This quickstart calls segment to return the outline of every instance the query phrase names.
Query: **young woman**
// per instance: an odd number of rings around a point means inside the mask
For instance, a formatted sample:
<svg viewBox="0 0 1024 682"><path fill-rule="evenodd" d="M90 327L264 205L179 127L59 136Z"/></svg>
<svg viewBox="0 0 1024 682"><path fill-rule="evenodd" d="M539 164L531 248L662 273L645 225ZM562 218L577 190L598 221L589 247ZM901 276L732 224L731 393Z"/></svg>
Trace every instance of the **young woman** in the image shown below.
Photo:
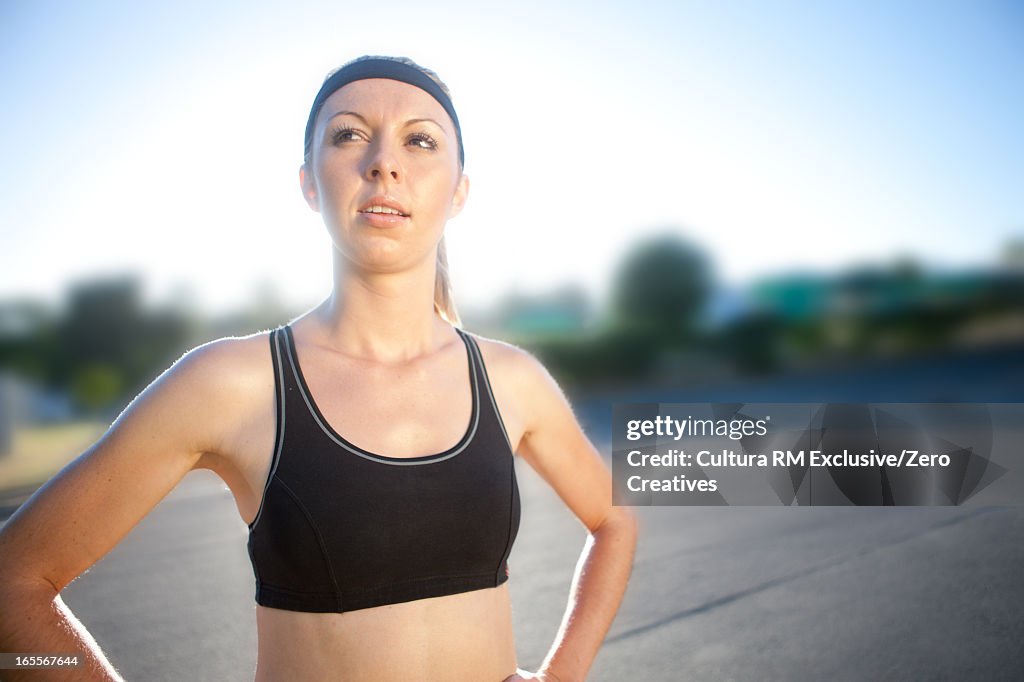
<svg viewBox="0 0 1024 682"><path fill-rule="evenodd" d="M257 583L258 680L445 680L479 682L535 679L568 682L584 679L616 612L628 580L636 539L636 524L626 508L613 506L609 472L578 425L562 393L539 362L518 348L459 330L448 284L443 241L444 224L461 211L469 192L459 123L447 91L434 74L404 59L363 57L340 68L326 80L311 109L299 182L308 206L322 215L333 246L333 291L325 301L282 328L244 338L221 339L188 352L134 400L99 441L34 495L7 524L0 538L0 650L11 652L83 652L83 679L117 679L117 673L59 595L68 583L103 556L191 470L209 468L225 480L250 531L249 548ZM514 454L532 465L590 531L560 631L538 673L518 671L511 623L507 560L520 521Z"/></svg>

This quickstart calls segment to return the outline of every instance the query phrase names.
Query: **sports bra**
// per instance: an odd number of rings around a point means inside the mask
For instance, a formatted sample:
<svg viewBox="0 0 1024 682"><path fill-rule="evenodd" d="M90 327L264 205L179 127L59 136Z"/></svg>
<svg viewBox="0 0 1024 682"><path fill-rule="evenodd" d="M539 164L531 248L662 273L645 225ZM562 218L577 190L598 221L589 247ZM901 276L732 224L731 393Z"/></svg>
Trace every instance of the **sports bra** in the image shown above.
<svg viewBox="0 0 1024 682"><path fill-rule="evenodd" d="M275 379L277 424L273 457L259 510L249 528L248 549L256 582L256 602L262 606L302 612L343 612L499 586L508 580L508 559L520 522L520 503L512 448L496 405L478 345L468 333L455 328L466 347L472 399L471 418L463 436L453 447L436 454L406 458L382 456L353 445L330 426L316 405L300 369L291 328L288 324L269 333Z"/></svg>

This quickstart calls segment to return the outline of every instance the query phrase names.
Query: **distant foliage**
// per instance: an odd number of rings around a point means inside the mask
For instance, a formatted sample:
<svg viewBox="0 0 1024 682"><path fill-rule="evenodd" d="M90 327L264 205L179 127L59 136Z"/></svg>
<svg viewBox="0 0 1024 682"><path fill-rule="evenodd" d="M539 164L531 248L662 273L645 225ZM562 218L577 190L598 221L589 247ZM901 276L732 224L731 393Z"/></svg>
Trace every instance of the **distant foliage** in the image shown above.
<svg viewBox="0 0 1024 682"><path fill-rule="evenodd" d="M135 276L101 279L80 283L70 288L61 309L54 310L26 301L0 303L0 366L48 388L70 396L79 411L92 414L105 413L119 408L191 347L220 336L251 333L286 321L291 316L264 290L252 309L213 319L202 319L194 311L178 306L153 307L143 304L141 282Z"/></svg>
<svg viewBox="0 0 1024 682"><path fill-rule="evenodd" d="M656 338L662 342L684 341L691 337L711 292L710 267L704 254L675 234L669 233L638 243L622 262L614 279L612 305L615 326L631 327Z"/></svg>
<svg viewBox="0 0 1024 682"><path fill-rule="evenodd" d="M679 367L690 361L685 353L701 342L700 321L708 302L712 287L710 265L704 254L675 233L666 233L637 243L624 257L614 276L609 312L603 324L590 333L523 340L547 364L560 380L573 387L672 380L678 372L668 367Z"/></svg>

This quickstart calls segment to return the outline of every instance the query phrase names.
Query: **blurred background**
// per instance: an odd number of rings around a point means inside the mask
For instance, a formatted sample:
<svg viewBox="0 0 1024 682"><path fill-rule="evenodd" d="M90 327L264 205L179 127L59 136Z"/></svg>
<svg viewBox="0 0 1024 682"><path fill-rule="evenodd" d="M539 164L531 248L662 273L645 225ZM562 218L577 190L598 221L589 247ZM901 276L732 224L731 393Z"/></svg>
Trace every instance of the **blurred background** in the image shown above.
<svg viewBox="0 0 1024 682"><path fill-rule="evenodd" d="M162 9L122 3L5 2L0 8L0 78L6 103L0 115L0 254L0 452L37 451L37 439L15 446L21 426L110 421L129 399L187 349L218 336L249 333L285 322L330 292L330 246L321 223L299 197L297 175L305 116L321 79L332 67L362 53L406 54L437 70L451 87L464 124L471 197L467 209L447 230L457 302L468 329L521 344L536 352L580 403L581 417L600 428L599 412L585 407L594 395L613 400L648 388L664 399L702 399L728 383L750 401L750 378L855 366L860 383L826 394L773 384L765 400L1017 400L1013 387L973 381L960 367L989 352L1004 378L1024 341L1024 93L1018 80L1024 64L1024 11L1019 3L567 3L486 10L476 4L445 2L351 8L335 3L184 3ZM952 378L944 389L924 390L904 374L925 358ZM0 481L9 485L40 477L0 469ZM865 380L864 363L891 363Z"/></svg>
<svg viewBox="0 0 1024 682"><path fill-rule="evenodd" d="M586 430L603 449L610 436L610 404L616 401L1024 401L1024 87L1024 5L1010 0L915 2L534 2L494 5L447 0L348 5L336 2L63 3L8 0L0 4L0 188L0 486L7 511L102 432L127 401L190 347L221 336L246 334L282 324L330 293L330 245L318 215L308 210L297 189L303 129L311 101L327 71L360 54L404 54L437 71L450 87L462 121L471 191L467 208L447 229L448 253L465 328L527 347L541 357L569 393Z"/></svg>

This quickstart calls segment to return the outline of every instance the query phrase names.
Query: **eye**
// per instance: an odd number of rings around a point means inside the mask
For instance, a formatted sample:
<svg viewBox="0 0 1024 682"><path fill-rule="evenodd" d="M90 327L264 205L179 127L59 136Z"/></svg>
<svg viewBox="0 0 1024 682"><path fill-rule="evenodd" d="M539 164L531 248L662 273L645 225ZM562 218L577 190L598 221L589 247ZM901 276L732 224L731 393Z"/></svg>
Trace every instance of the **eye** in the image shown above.
<svg viewBox="0 0 1024 682"><path fill-rule="evenodd" d="M334 129L331 134L331 139L334 144L340 144L360 139L360 135L358 131L346 125L343 125Z"/></svg>
<svg viewBox="0 0 1024 682"><path fill-rule="evenodd" d="M433 150L437 149L437 142L428 134L420 132L412 134L409 138L409 144L422 149Z"/></svg>

